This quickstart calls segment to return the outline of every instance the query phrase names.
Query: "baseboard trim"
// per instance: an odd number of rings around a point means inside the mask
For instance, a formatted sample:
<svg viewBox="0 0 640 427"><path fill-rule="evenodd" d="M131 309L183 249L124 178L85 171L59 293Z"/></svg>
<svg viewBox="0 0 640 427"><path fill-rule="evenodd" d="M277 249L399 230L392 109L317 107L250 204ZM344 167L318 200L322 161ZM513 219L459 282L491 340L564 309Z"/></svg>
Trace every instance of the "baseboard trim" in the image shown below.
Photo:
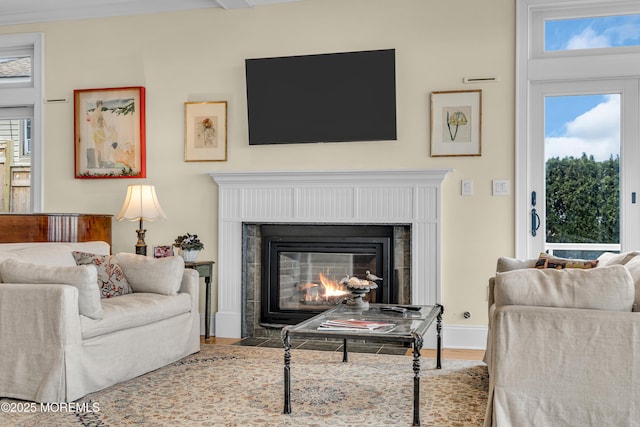
<svg viewBox="0 0 640 427"><path fill-rule="evenodd" d="M488 330L487 326L459 325L443 325L443 348L455 349L486 350L486 342Z"/></svg>

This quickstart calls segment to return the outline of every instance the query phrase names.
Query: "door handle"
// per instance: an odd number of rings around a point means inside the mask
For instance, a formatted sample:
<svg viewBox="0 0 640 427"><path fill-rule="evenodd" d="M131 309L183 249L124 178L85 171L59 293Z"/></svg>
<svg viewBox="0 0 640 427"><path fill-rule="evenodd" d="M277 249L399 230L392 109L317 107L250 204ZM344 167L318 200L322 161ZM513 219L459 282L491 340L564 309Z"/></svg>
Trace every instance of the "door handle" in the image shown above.
<svg viewBox="0 0 640 427"><path fill-rule="evenodd" d="M531 213L531 234L534 238L535 237L540 226L540 218L535 208L532 208Z"/></svg>
<svg viewBox="0 0 640 427"><path fill-rule="evenodd" d="M531 202L532 206L531 213L531 234L534 238L535 237L540 226L540 219L539 215L538 215L535 207L537 202L537 195L535 191L532 191L531 196Z"/></svg>

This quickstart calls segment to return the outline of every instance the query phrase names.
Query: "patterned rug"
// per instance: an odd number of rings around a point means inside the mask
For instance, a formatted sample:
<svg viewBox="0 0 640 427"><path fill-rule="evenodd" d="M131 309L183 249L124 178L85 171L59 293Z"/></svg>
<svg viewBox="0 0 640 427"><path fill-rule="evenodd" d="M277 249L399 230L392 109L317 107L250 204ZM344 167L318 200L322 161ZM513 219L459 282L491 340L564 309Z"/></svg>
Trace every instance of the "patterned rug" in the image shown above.
<svg viewBox="0 0 640 427"><path fill-rule="evenodd" d="M74 403L74 408L50 407L48 412L24 413L6 412L7 403L18 409L19 401L0 399L3 410L0 414L0 426L159 426L347 426L410 426L412 422L413 392L412 357L350 353L348 363L342 363L342 353L293 349L291 355L291 415L283 415L283 349L214 345L203 345L200 352L158 370L89 395ZM482 426L487 401L488 377L486 365L476 361L443 360L443 370L435 370L435 359L423 358L421 362L421 420L423 426Z"/></svg>

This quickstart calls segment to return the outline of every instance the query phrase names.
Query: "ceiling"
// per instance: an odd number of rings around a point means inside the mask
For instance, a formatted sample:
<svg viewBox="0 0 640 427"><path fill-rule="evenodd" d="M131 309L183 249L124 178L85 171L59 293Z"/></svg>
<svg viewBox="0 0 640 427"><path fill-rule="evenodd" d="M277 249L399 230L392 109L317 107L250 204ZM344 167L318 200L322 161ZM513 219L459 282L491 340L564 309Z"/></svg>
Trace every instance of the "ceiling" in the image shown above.
<svg viewBox="0 0 640 427"><path fill-rule="evenodd" d="M185 10L211 8L219 8L230 9L247 8L277 3L285 3L301 0L0 0L0 25L22 24L27 23L46 22L128 15Z"/></svg>

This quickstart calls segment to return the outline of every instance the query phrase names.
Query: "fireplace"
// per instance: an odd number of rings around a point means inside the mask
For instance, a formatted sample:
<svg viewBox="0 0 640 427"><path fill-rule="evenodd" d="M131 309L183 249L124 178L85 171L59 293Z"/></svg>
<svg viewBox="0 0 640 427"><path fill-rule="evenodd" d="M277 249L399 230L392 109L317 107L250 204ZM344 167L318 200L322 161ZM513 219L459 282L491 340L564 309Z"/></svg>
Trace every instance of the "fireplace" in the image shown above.
<svg viewBox="0 0 640 427"><path fill-rule="evenodd" d="M261 323L276 325L296 324L347 300L350 295L347 285L348 280L367 280L367 274L381 278L373 282L379 287L370 291L366 298L369 302L386 303L398 303L394 282L393 255L394 226L364 225L309 225L269 224L262 226Z"/></svg>
<svg viewBox="0 0 640 427"><path fill-rule="evenodd" d="M260 258L260 245L247 244L261 238L260 231L252 225L270 223L307 224L370 224L391 225L400 224L409 228L411 253L407 264L410 268L409 277L404 278L410 288L410 304L439 304L441 295L440 272L440 260L441 184L450 169L404 169L392 170L368 169L341 171L267 171L215 172L209 173L217 185L218 234L217 273L218 297L214 323L216 337L238 338L247 336L247 318L259 313L260 307L256 303L260 287L261 269L256 269L254 257ZM247 253L245 246L253 248Z"/></svg>
<svg viewBox="0 0 640 427"><path fill-rule="evenodd" d="M378 224L362 225L314 224L247 223L242 224L242 269L241 292L242 310L241 337L278 337L282 326L288 324L283 318L299 309L299 318L304 319L316 312L320 312L342 301L340 296L329 297L325 304L320 297L305 304L300 302L307 293L304 287L308 284L309 296L313 299L320 294L321 283L314 283L314 268L316 280L321 272L326 279L345 277L347 264L354 271L353 275L363 277L367 270L383 278L375 292L371 291L367 298L372 302L392 301L404 304L411 303L411 261L412 235L411 226L406 224L384 225L380 229ZM335 248L335 252L322 253L315 247L306 245L299 255L290 256L292 247L280 246L282 259L294 258L286 261L287 267L297 269L311 268L311 283L305 283L310 276L303 277L301 273L289 271L287 276L296 278L289 281L289 289L285 289L283 311L276 319L263 317L263 312L267 313L270 309L262 307L269 292L265 288L263 260L271 258L265 255L265 240L273 240L273 226L277 231L278 238L275 243L282 243L286 240L293 245L299 245L300 230L310 234L303 239L317 240L313 244L320 243L318 238L327 241L327 227L339 231L337 240L335 233L328 241L340 245L353 238L346 235L355 231L363 234L357 239L372 240L375 244L362 245L352 254L341 248ZM296 258L312 257L313 267L299 264ZM384 240L386 249L381 250L379 240ZM296 288L291 285L300 281L303 286ZM332 262L334 270L329 269L328 261ZM276 229L283 225L287 231ZM268 237L262 237L265 230ZM386 261L389 266L384 268ZM356 267L359 262L364 263Z"/></svg>

